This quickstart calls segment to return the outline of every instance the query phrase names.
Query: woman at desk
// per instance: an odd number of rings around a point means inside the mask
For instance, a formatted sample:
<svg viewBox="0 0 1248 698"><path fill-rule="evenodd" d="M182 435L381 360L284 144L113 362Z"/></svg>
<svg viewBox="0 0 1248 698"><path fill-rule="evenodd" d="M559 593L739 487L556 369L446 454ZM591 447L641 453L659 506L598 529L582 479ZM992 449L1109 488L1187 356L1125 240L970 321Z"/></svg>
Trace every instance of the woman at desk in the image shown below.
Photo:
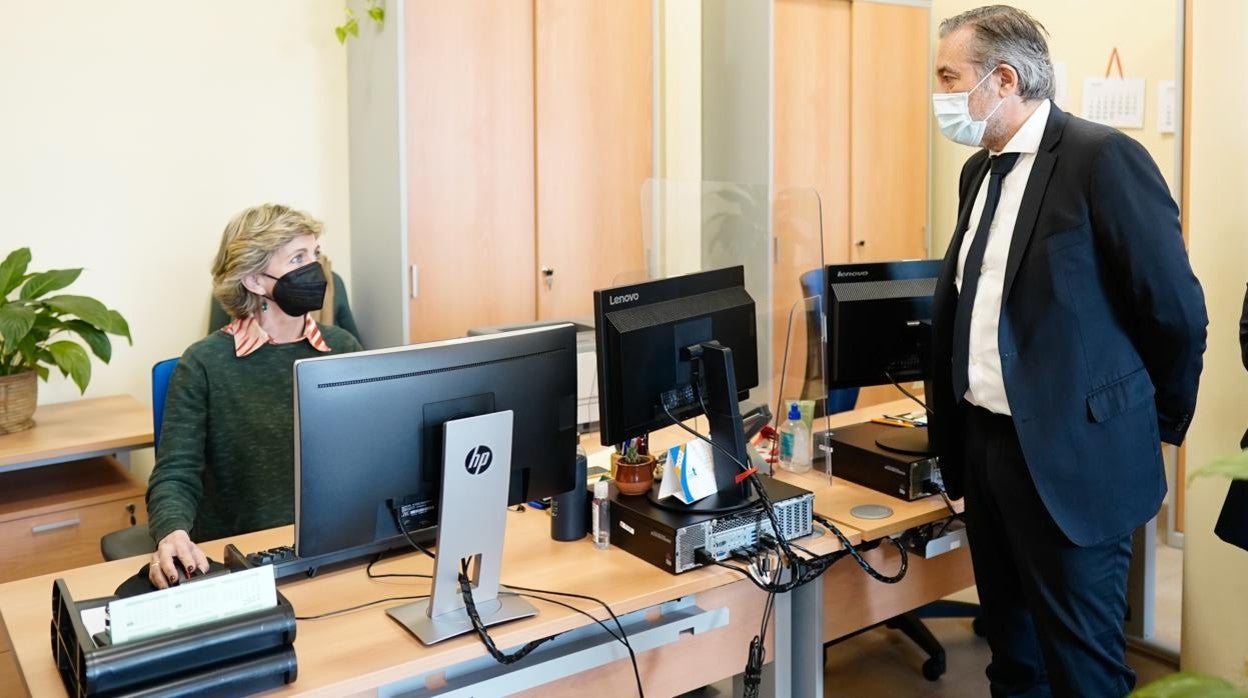
<svg viewBox="0 0 1248 698"><path fill-rule="evenodd" d="M158 545L149 566L149 579L161 589L177 578L176 559L189 574L207 570L208 559L193 541L213 539L292 523L293 517L293 363L299 359L361 350L357 340L343 329L318 324L308 314L322 307L328 280L317 262L322 224L307 214L284 206L268 204L246 209L227 224L212 269L214 296L234 320L222 329L191 345L180 358L169 385L156 463L147 490L149 528Z"/></svg>

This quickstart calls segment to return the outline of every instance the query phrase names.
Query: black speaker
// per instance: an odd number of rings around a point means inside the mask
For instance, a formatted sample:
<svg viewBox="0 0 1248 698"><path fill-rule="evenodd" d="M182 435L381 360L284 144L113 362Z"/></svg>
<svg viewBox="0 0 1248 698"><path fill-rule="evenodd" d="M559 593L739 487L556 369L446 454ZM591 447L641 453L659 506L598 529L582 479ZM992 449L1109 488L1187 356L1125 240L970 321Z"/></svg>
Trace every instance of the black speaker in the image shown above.
<svg viewBox="0 0 1248 698"><path fill-rule="evenodd" d="M557 541L576 541L585 537L589 531L589 501L587 493L587 457L578 451L575 469L575 485L573 489L552 497L551 514L551 538Z"/></svg>

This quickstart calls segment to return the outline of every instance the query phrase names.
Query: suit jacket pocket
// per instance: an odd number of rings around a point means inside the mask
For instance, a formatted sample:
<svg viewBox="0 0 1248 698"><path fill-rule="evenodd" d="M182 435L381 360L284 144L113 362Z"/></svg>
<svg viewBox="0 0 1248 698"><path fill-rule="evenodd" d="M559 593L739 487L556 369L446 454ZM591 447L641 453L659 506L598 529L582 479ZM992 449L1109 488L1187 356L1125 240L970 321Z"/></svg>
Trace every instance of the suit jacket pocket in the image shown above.
<svg viewBox="0 0 1248 698"><path fill-rule="evenodd" d="M1145 369L1141 368L1120 379L1113 382L1088 394L1086 401L1090 419L1098 423L1104 422L1140 404L1153 398L1155 391L1150 377Z"/></svg>

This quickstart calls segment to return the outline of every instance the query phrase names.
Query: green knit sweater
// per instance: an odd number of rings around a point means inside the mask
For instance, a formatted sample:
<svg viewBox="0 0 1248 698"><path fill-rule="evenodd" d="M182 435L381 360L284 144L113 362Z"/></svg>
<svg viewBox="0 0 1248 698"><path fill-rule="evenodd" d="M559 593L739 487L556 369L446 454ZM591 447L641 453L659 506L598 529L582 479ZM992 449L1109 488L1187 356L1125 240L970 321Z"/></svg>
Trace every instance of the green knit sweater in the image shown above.
<svg viewBox="0 0 1248 698"><path fill-rule="evenodd" d="M150 532L157 542L176 529L187 530L193 541L205 541L292 523L294 517L293 446L293 362L324 355L306 341L264 346L244 358L235 357L234 338L219 330L190 346L179 360L168 388L156 464L148 484L147 499ZM338 327L319 325L323 338L334 354L358 351L362 348L353 336Z"/></svg>

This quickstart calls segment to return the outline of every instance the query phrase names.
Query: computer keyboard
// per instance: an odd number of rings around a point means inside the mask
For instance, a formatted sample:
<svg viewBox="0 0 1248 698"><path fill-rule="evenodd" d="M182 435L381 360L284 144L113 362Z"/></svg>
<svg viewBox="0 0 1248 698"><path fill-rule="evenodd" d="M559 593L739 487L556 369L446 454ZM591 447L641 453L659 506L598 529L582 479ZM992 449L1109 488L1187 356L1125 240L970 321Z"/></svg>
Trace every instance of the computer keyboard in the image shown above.
<svg viewBox="0 0 1248 698"><path fill-rule="evenodd" d="M280 564L297 558L293 546L280 546L274 548L246 554L246 559L254 566L259 566L269 564Z"/></svg>
<svg viewBox="0 0 1248 698"><path fill-rule="evenodd" d="M358 564L373 555L393 550L409 550L408 543L402 538L397 536L386 540L311 557L300 557L293 546L280 546L245 554L232 544L226 544L224 565L234 571L272 565L275 579L281 580L299 575L312 576L320 569L342 564Z"/></svg>

